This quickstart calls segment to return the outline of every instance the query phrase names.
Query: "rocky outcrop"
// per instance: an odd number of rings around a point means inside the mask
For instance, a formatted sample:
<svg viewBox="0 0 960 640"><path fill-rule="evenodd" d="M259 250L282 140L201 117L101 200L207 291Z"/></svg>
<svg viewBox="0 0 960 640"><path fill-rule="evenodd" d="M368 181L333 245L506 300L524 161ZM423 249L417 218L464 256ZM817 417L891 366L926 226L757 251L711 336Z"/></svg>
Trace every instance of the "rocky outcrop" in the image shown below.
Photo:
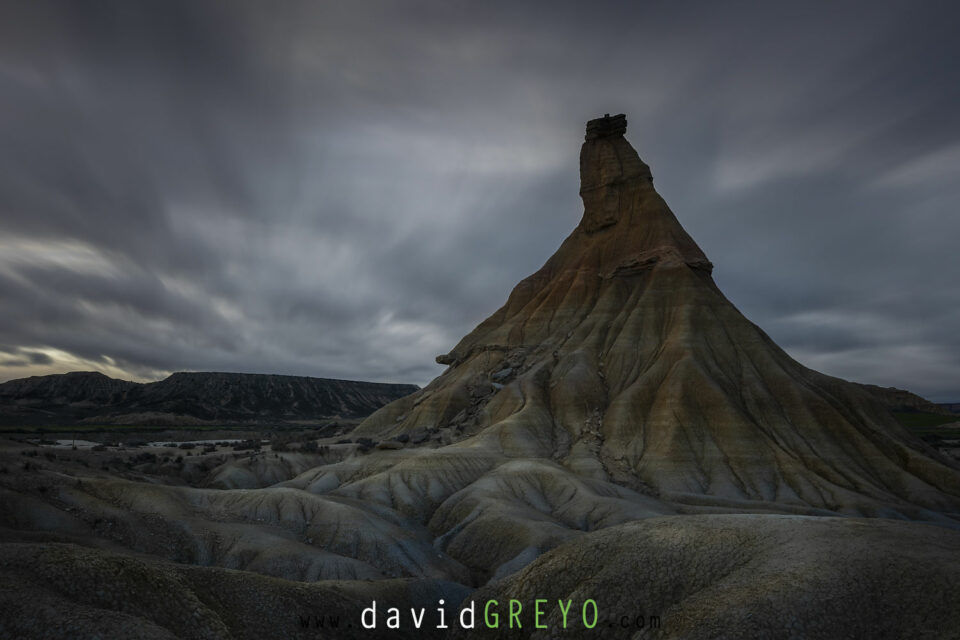
<svg viewBox="0 0 960 640"><path fill-rule="evenodd" d="M362 418L383 406L418 389L415 385L377 383L293 376L258 374L191 372L174 373L164 380L144 384L114 379L95 372L73 372L65 374L25 378L0 384L0 421L6 424L66 425L79 423L100 424L159 425L245 424L314 421L335 417Z"/></svg>

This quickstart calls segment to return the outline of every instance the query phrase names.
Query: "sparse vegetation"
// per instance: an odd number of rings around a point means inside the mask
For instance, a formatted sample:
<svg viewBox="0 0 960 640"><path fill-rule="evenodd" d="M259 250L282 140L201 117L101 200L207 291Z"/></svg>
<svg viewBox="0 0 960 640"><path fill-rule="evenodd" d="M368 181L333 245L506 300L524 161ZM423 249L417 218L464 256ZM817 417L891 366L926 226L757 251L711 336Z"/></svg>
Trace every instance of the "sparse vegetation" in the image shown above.
<svg viewBox="0 0 960 640"><path fill-rule="evenodd" d="M260 439L248 439L234 444L233 449L236 451L252 450L259 451L262 447Z"/></svg>
<svg viewBox="0 0 960 640"><path fill-rule="evenodd" d="M129 462L135 465L150 463L156 463L158 459L155 453L149 452L143 452L131 457L129 460Z"/></svg>
<svg viewBox="0 0 960 640"><path fill-rule="evenodd" d="M364 453L374 448L380 442L366 437L361 437L356 440L359 450Z"/></svg>

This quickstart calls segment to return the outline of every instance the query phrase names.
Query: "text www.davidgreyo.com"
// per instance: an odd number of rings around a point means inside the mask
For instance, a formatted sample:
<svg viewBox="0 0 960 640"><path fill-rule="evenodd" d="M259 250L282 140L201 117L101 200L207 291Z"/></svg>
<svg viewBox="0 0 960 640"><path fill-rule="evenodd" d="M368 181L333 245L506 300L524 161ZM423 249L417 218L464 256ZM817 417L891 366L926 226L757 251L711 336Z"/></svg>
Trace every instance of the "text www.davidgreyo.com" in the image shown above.
<svg viewBox="0 0 960 640"><path fill-rule="evenodd" d="M513 599L502 602L495 599L488 600L478 607L476 601L471 601L456 614L444 607L445 601L441 598L436 609L410 608L408 612L395 607L385 607L374 601L360 613L360 626L365 629L448 629L454 626L464 629L495 629L503 627L514 629L530 628L543 629L548 628L547 620L554 614L554 628L579 628L588 630L596 628L604 619L595 600L587 599L577 608L572 600L561 600L535 599L524 606L523 602ZM618 614L610 617L601 626L642 629L647 628L661 628L661 618L657 615ZM339 615L301 615L299 621L301 628L335 629L354 626L353 622L341 619Z"/></svg>

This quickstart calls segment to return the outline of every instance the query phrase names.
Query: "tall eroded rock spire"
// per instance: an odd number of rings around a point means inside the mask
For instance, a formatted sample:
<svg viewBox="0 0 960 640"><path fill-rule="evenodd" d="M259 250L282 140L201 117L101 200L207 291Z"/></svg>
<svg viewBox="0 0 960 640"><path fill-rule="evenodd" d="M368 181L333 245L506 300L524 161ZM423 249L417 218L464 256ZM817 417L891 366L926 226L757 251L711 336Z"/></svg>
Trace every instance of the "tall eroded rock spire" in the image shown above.
<svg viewBox="0 0 960 640"><path fill-rule="evenodd" d="M682 227L654 187L650 169L624 137L627 125L626 117L622 114L591 120L587 123L585 139L580 151L580 193L584 206L584 214L577 231L590 235L615 227L614 232L625 240L617 244L618 252L605 256L608 273L619 269L661 261L683 263L710 271L712 266L703 253ZM608 264L617 259L618 264Z"/></svg>
<svg viewBox="0 0 960 640"><path fill-rule="evenodd" d="M627 124L625 114L591 120L587 123L585 139L580 156L580 195L584 202L585 212L581 227L589 233L611 226L619 220L625 206L629 206L632 194L652 183L652 176L648 167L624 138Z"/></svg>
<svg viewBox="0 0 960 640"><path fill-rule="evenodd" d="M712 265L653 187L650 170L624 137L627 118L621 114L589 121L580 155L583 219L541 269L516 285L505 304L437 360L450 367L424 389L373 414L359 428L359 433L388 437L411 433L411 439L453 446L440 451L482 453L491 464L502 458L550 459L577 476L655 494L674 507L879 515L937 519L942 511L960 512L960 474L953 463L905 431L882 406L857 385L815 372L796 362L727 300L711 278Z"/></svg>

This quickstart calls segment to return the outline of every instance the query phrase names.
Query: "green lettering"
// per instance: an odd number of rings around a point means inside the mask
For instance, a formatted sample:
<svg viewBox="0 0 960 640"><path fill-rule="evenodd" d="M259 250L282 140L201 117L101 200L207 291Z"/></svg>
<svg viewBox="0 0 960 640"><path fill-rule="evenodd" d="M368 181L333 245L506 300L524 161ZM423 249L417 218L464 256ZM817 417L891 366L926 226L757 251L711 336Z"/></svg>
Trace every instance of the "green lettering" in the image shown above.
<svg viewBox="0 0 960 640"><path fill-rule="evenodd" d="M511 599L509 602L509 628L513 628L514 619L517 623L517 628L522 628L522 626L519 619L519 615L522 609L522 605L520 601ZM516 604L516 611L514 611L514 604Z"/></svg>
<svg viewBox="0 0 960 640"><path fill-rule="evenodd" d="M562 600L557 600L563 617L563 628L566 629L567 627L567 615L572 605L572 601L568 600L566 608L564 608L564 604Z"/></svg>
<svg viewBox="0 0 960 640"><path fill-rule="evenodd" d="M490 615L489 610L491 605L495 606L499 604L497 600L488 600L484 608L484 620L487 628L499 628L499 615L495 612L492 614L493 622L490 622Z"/></svg>
<svg viewBox="0 0 960 640"><path fill-rule="evenodd" d="M593 628L596 626L598 618L598 609L597 604L593 599L589 599L584 602L582 609L582 615L584 626L589 629ZM587 605L592 603L593 613L593 622L588 624L587 619Z"/></svg>
<svg viewBox="0 0 960 640"><path fill-rule="evenodd" d="M541 608L541 603L545 603L548 601L544 599L535 599L535 628L546 629L547 625L543 624L542 626L540 623L540 616L543 615L543 611Z"/></svg>
<svg viewBox="0 0 960 640"><path fill-rule="evenodd" d="M563 600L557 600L557 602L560 606L560 611L563 615L563 628L566 629L567 627L567 612L570 611L570 607L574 602L571 600L567 600L567 607L565 610L563 607Z"/></svg>

